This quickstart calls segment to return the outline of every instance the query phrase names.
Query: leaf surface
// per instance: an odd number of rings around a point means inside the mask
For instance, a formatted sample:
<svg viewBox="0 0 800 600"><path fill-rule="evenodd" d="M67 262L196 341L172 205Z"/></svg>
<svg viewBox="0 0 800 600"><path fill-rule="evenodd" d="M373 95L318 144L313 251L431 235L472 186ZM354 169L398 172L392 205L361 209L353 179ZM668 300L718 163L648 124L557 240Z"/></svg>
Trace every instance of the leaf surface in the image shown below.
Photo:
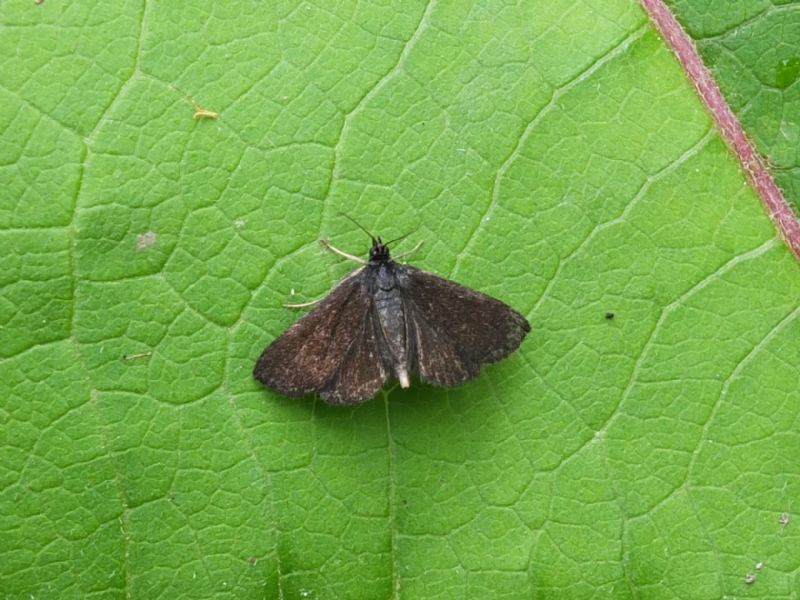
<svg viewBox="0 0 800 600"><path fill-rule="evenodd" d="M1 10L0 244L6 250L0 276L0 588L7 597L454 598L794 597L800 548L793 518L800 492L800 346L800 271L674 59L634 1L422 3L56 3L5 3ZM281 304L319 298L353 266L320 251L318 238L363 255L368 241L342 211L387 239L411 232L398 251L425 239L412 264L498 297L524 313L534 328L519 351L457 390L391 386L355 410L280 397L252 381L251 368L262 349L298 317ZM218 113L218 118L193 118L194 106Z"/></svg>

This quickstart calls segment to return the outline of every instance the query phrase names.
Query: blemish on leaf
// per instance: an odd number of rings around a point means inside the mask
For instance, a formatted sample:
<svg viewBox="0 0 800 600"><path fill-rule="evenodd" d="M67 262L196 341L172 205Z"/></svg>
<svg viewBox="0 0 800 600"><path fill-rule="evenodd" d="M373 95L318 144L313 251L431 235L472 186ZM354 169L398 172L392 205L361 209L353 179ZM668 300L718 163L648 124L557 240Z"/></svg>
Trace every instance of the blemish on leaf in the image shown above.
<svg viewBox="0 0 800 600"><path fill-rule="evenodd" d="M137 251L141 251L149 248L155 245L157 241L158 237L156 233L151 231L146 232L142 233L137 236L136 247Z"/></svg>
<svg viewBox="0 0 800 600"><path fill-rule="evenodd" d="M143 352L130 354L123 354L122 360L129 361L142 358L146 358L152 356L153 352L152 351Z"/></svg>
<svg viewBox="0 0 800 600"><path fill-rule="evenodd" d="M779 521L781 527L785 529L789 524L791 519L790 514L785 512L781 514Z"/></svg>
<svg viewBox="0 0 800 600"><path fill-rule="evenodd" d="M784 59L779 62L776 71L776 86L782 89L785 89L792 85L797 80L800 75L800 59L793 57L788 59Z"/></svg>
<svg viewBox="0 0 800 600"><path fill-rule="evenodd" d="M245 219L240 217L241 218L236 218L233 222L234 228L237 230L243 230L246 225L246 221Z"/></svg>
<svg viewBox="0 0 800 600"><path fill-rule="evenodd" d="M747 573L744 579L745 583L749 585L753 584L756 580L756 576L755 575L751 573Z"/></svg>
<svg viewBox="0 0 800 600"><path fill-rule="evenodd" d="M210 119L218 119L219 113L205 109L200 106L192 99L192 104L194 112L194 118L197 119L207 118Z"/></svg>

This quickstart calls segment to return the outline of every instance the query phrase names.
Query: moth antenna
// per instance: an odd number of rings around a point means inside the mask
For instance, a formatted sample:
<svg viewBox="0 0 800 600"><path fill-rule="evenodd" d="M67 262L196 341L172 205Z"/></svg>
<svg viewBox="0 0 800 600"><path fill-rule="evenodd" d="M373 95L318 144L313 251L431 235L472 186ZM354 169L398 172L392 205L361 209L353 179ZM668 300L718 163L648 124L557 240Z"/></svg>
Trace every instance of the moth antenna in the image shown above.
<svg viewBox="0 0 800 600"><path fill-rule="evenodd" d="M420 230L418 225L415 229L386 243L385 245L388 246L393 243L397 242L404 239L414 233L416 233Z"/></svg>
<svg viewBox="0 0 800 600"><path fill-rule="evenodd" d="M375 236L372 234L370 232L354 219L345 213L341 212L339 214L350 220L352 222L369 236L374 243L376 240Z"/></svg>
<svg viewBox="0 0 800 600"><path fill-rule="evenodd" d="M394 259L397 260L406 256L410 255L414 253L423 245L424 241L425 240L421 240L415 247L408 251L400 253L394 256Z"/></svg>
<svg viewBox="0 0 800 600"><path fill-rule="evenodd" d="M385 243L386 246L390 246L389 245L402 240L404 239L416 231L415 229L413 232L410 232L396 238L390 241Z"/></svg>

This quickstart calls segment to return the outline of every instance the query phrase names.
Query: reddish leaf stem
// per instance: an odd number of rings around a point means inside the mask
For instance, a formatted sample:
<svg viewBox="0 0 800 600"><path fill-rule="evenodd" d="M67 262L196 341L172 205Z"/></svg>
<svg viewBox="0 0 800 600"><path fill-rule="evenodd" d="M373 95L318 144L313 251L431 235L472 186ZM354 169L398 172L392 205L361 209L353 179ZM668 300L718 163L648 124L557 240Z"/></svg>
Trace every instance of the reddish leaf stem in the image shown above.
<svg viewBox="0 0 800 600"><path fill-rule="evenodd" d="M729 106L709 71L702 61L692 41L662 0L640 0L650 19L675 54L718 126L724 139L739 160L741 166L760 198L774 224L796 257L800 260L800 224L758 153L748 139L741 124Z"/></svg>

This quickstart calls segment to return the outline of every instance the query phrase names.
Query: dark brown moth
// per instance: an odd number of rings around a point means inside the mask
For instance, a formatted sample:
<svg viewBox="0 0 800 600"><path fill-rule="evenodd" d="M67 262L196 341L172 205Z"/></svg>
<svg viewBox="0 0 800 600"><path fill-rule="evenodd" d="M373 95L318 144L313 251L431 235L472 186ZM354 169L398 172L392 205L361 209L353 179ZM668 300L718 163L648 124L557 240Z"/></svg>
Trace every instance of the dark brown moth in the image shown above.
<svg viewBox="0 0 800 600"><path fill-rule="evenodd" d="M411 266L393 262L387 244L373 236L368 262L349 255L323 242L329 249L364 265L346 276L307 314L301 318L264 350L254 368L254 377L265 385L286 395L297 397L317 392L329 404L354 405L371 399L389 378L395 377L403 388L409 387L412 373L434 386L455 386L477 376L483 364L499 361L515 350L530 330L530 325L522 315L499 300Z"/></svg>

